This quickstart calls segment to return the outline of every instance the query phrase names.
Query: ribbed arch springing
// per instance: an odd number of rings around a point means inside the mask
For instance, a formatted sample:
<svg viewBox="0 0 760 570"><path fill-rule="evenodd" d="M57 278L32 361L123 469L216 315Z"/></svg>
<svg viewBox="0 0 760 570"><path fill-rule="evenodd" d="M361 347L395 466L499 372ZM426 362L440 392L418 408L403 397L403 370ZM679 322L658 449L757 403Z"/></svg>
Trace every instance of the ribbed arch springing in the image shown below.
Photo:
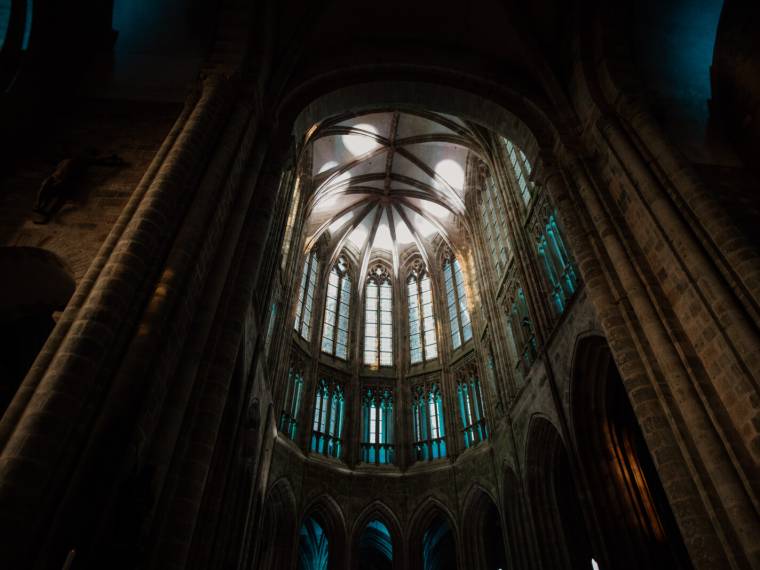
<svg viewBox="0 0 760 570"><path fill-rule="evenodd" d="M347 359L349 334L351 289L351 278L349 272L349 264L345 257L341 256L331 270L328 281L323 323L321 350L342 359Z"/></svg>

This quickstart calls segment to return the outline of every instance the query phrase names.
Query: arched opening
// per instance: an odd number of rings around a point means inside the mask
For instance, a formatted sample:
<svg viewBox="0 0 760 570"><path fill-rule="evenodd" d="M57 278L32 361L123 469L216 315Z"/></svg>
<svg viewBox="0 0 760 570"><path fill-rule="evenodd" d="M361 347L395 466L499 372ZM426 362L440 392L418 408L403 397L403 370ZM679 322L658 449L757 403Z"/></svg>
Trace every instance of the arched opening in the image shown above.
<svg viewBox="0 0 760 570"><path fill-rule="evenodd" d="M265 570L290 570L292 566L293 539L295 532L295 498L289 484L284 480L280 480L271 489L264 507L255 557L256 563L251 566Z"/></svg>
<svg viewBox="0 0 760 570"><path fill-rule="evenodd" d="M467 558L471 568L481 570L490 570L503 569L508 567L505 549L503 528L499 511L491 497L482 488L476 487L471 491L468 504L464 511L463 522L463 528L464 542L467 549Z"/></svg>
<svg viewBox="0 0 760 570"><path fill-rule="evenodd" d="M329 566L329 561L330 547L329 540L325 531L317 516L310 516L305 519L300 528L299 533L299 547L298 570L328 570Z"/></svg>
<svg viewBox="0 0 760 570"><path fill-rule="evenodd" d="M388 527L381 520L372 519L365 527L359 538L356 568L360 568L363 570L392 570L394 557L392 536Z"/></svg>
<svg viewBox="0 0 760 570"><path fill-rule="evenodd" d="M345 552L346 548L346 528L340 508L334 500L327 496L323 496L307 508L299 529L298 540L297 569L302 570L343 570L346 566Z"/></svg>
<svg viewBox="0 0 760 570"><path fill-rule="evenodd" d="M456 532L450 518L439 504L435 501L429 501L415 516L410 537L411 561L411 567L426 570L454 570L458 567L457 561Z"/></svg>
<svg viewBox="0 0 760 570"><path fill-rule="evenodd" d="M0 289L0 418L2 416L55 325L54 314L64 309L75 289L74 279L59 258L49 251L30 247L0 247L0 275L4 275Z"/></svg>
<svg viewBox="0 0 760 570"><path fill-rule="evenodd" d="M573 385L573 415L579 455L588 480L591 496L608 559L607 563L616 568L692 568L684 544L644 438L605 339L595 336L583 339L576 348Z"/></svg>
<svg viewBox="0 0 760 570"><path fill-rule="evenodd" d="M527 471L529 500L540 549L540 556L545 567L555 569L588 570L594 557L591 543L576 485L566 449L557 431L547 419L536 418L531 422L527 452Z"/></svg>

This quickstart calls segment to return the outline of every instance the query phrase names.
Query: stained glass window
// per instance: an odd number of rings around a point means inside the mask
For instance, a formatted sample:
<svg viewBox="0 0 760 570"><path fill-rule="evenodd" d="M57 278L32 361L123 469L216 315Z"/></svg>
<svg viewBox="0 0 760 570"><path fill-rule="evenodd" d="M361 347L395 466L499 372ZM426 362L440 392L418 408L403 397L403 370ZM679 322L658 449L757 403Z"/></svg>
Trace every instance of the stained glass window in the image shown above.
<svg viewBox="0 0 760 570"><path fill-rule="evenodd" d="M283 409L280 420L280 431L288 435L291 439L295 439L299 412L302 398L303 388L303 376L301 371L290 368L288 375L288 380L286 386Z"/></svg>
<svg viewBox="0 0 760 570"><path fill-rule="evenodd" d="M509 326L508 335L512 340L516 349L518 358L516 364L516 368L525 376L528 370L537 356L537 344L533 330L526 299L522 288L518 288L513 301L509 315Z"/></svg>
<svg viewBox="0 0 760 570"><path fill-rule="evenodd" d="M313 251L305 260L299 288L299 298L296 310L296 316L294 327L304 339L309 340L311 331L311 319L313 307L314 293L316 281L318 277L318 263L316 255Z"/></svg>
<svg viewBox="0 0 760 570"><path fill-rule="evenodd" d="M428 386L419 386L414 389L411 409L412 413L413 441L415 460L426 460L442 458L446 456L446 448L442 398L437 384L432 384Z"/></svg>
<svg viewBox="0 0 760 570"><path fill-rule="evenodd" d="M390 279L384 267L378 266L371 272L367 282L365 292L365 324L364 347L364 364L374 367L387 366L393 366L392 301L392 288Z"/></svg>
<svg viewBox="0 0 760 570"><path fill-rule="evenodd" d="M550 297L556 314L560 315L564 312L567 302L574 293L577 287L577 276L574 265L570 259L569 255L556 222L555 214L551 214L539 239L537 245L538 253L541 260L545 276L550 289Z"/></svg>
<svg viewBox="0 0 760 570"><path fill-rule="evenodd" d="M502 198L495 185L493 179L489 177L486 182L481 201L481 222L483 226L483 234L495 271L499 277L504 275L511 252L507 229L506 210Z"/></svg>
<svg viewBox="0 0 760 570"><path fill-rule="evenodd" d="M411 365L435 359L438 355L432 294L430 278L424 270L413 270L407 281L408 316L409 326L410 357Z"/></svg>
<svg viewBox="0 0 760 570"><path fill-rule="evenodd" d="M349 317L351 293L351 281L348 271L349 267L346 259L341 257L331 271L329 276L324 314L322 341L321 348L323 352L334 355L342 359L347 359L349 331Z"/></svg>
<svg viewBox="0 0 760 570"><path fill-rule="evenodd" d="M452 255L444 259L444 280L447 298L447 304L451 331L452 345L455 350L472 338L472 327L468 307L463 274L458 260Z"/></svg>
<svg viewBox="0 0 760 570"><path fill-rule="evenodd" d="M362 437L361 441L362 461L368 463L383 464L392 463L394 455L393 436L393 400L391 391L387 388L368 388L362 400Z"/></svg>
<svg viewBox="0 0 760 570"><path fill-rule="evenodd" d="M461 379L458 384L457 391L459 404L460 416L465 447L468 448L477 443L487 438L487 434L483 408L482 396L478 377L473 374L468 374L467 377Z"/></svg>
<svg viewBox="0 0 760 570"><path fill-rule="evenodd" d="M523 201L526 206L529 204L533 191L533 184L530 180L531 166L521 149L514 145L508 139L503 139L506 147L507 152L520 192Z"/></svg>
<svg viewBox="0 0 760 570"><path fill-rule="evenodd" d="M342 387L334 382L329 382L325 379L320 379L315 396L313 418L313 427L311 441L311 451L337 458L341 458L342 450L342 433L345 409L345 401Z"/></svg>

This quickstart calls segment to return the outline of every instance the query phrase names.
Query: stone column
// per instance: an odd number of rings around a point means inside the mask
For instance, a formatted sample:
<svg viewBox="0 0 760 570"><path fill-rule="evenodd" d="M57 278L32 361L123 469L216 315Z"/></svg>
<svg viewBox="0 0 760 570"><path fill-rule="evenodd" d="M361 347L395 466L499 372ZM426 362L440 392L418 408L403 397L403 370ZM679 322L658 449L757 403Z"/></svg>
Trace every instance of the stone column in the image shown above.
<svg viewBox="0 0 760 570"><path fill-rule="evenodd" d="M695 454L699 448L712 455L718 450L714 435L705 423L704 411L694 407L697 403L687 394L686 376L672 343L662 328L660 319L651 305L646 288L641 281L615 228L581 162L577 161L569 165L572 181L566 182L558 170L547 174L546 185L568 237L591 301L594 305L656 465L695 568L744 567L735 556L735 545L714 517L725 518L716 511L717 504L707 498L706 474Z"/></svg>
<svg viewBox="0 0 760 570"><path fill-rule="evenodd" d="M69 511L66 507L74 500L70 492L85 484L95 456L81 453L111 434L88 431L101 411L105 395L115 389L118 393L123 387L112 376L122 361L123 350L165 325L164 303L173 298L164 288L153 289L157 276L168 277L164 260L175 237L178 224L197 194L196 189L222 128L229 117L233 91L227 79L212 76L203 81L198 92L190 98L186 108L111 233L22 388L10 414L5 415L2 432L6 439L0 458L0 525L4 538L0 557L12 566L19 567L30 560L33 538L36 552L56 566L63 563L54 558L79 545L62 543L68 535L73 540L78 524L86 526L96 506L81 502L84 512ZM58 526L67 530L53 540L56 547L39 549L39 538ZM93 492L104 492L103 488L90 482ZM136 377L138 389L145 378ZM137 319L146 310L139 325ZM119 403L108 398L118 409Z"/></svg>

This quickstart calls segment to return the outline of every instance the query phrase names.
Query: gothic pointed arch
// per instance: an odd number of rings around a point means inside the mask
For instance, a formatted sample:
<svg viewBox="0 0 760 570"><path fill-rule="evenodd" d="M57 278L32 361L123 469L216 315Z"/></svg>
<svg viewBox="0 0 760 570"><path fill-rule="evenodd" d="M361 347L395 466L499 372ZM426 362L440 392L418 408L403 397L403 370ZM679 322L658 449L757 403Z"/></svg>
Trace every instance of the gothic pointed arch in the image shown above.
<svg viewBox="0 0 760 570"><path fill-rule="evenodd" d="M489 570L493 568L507 568L507 561L502 519L497 503L492 494L478 483L473 483L467 493L462 510L462 520L467 522L462 528L462 542L464 550L464 556L473 570Z"/></svg>
<svg viewBox="0 0 760 570"><path fill-rule="evenodd" d="M617 568L691 568L682 538L634 412L607 343L602 336L590 334L579 338L574 350L571 392L571 406L575 438L581 464L588 480L592 503L599 525L607 565Z"/></svg>
<svg viewBox="0 0 760 570"><path fill-rule="evenodd" d="M265 498L263 513L256 552L256 567L265 570L289 570L292 565L296 532L296 498L290 483L286 478L282 478L272 484Z"/></svg>
<svg viewBox="0 0 760 570"><path fill-rule="evenodd" d="M327 569L332 570L345 570L347 566L346 554L347 534L347 528L345 516L340 506L334 498L328 494L322 494L310 501L304 510L301 519L301 525L308 525L312 520L325 535L327 546Z"/></svg>
<svg viewBox="0 0 760 570"><path fill-rule="evenodd" d="M526 451L526 473L528 498L536 532L540 545L540 557L545 568L580 569L590 567L593 556L590 534L587 528L574 476L565 445L558 431L548 419L538 414L532 417L529 424Z"/></svg>
<svg viewBox="0 0 760 570"><path fill-rule="evenodd" d="M394 512L381 500L375 500L365 507L356 518L351 531L351 538L352 564L356 565L360 560L364 565L368 547L373 547L372 549L384 551L390 547L390 556L387 563L376 565L376 568L403 568L405 558L403 535L400 522ZM374 526L378 529L367 536L368 526ZM382 528L372 523L380 523L387 533L386 537Z"/></svg>
<svg viewBox="0 0 760 570"><path fill-rule="evenodd" d="M454 523L456 519L445 505L435 497L429 496L418 506L410 521L408 538L409 550L409 559L412 567L427 570L455 570L458 566L458 561L461 556L458 546L458 530Z"/></svg>

